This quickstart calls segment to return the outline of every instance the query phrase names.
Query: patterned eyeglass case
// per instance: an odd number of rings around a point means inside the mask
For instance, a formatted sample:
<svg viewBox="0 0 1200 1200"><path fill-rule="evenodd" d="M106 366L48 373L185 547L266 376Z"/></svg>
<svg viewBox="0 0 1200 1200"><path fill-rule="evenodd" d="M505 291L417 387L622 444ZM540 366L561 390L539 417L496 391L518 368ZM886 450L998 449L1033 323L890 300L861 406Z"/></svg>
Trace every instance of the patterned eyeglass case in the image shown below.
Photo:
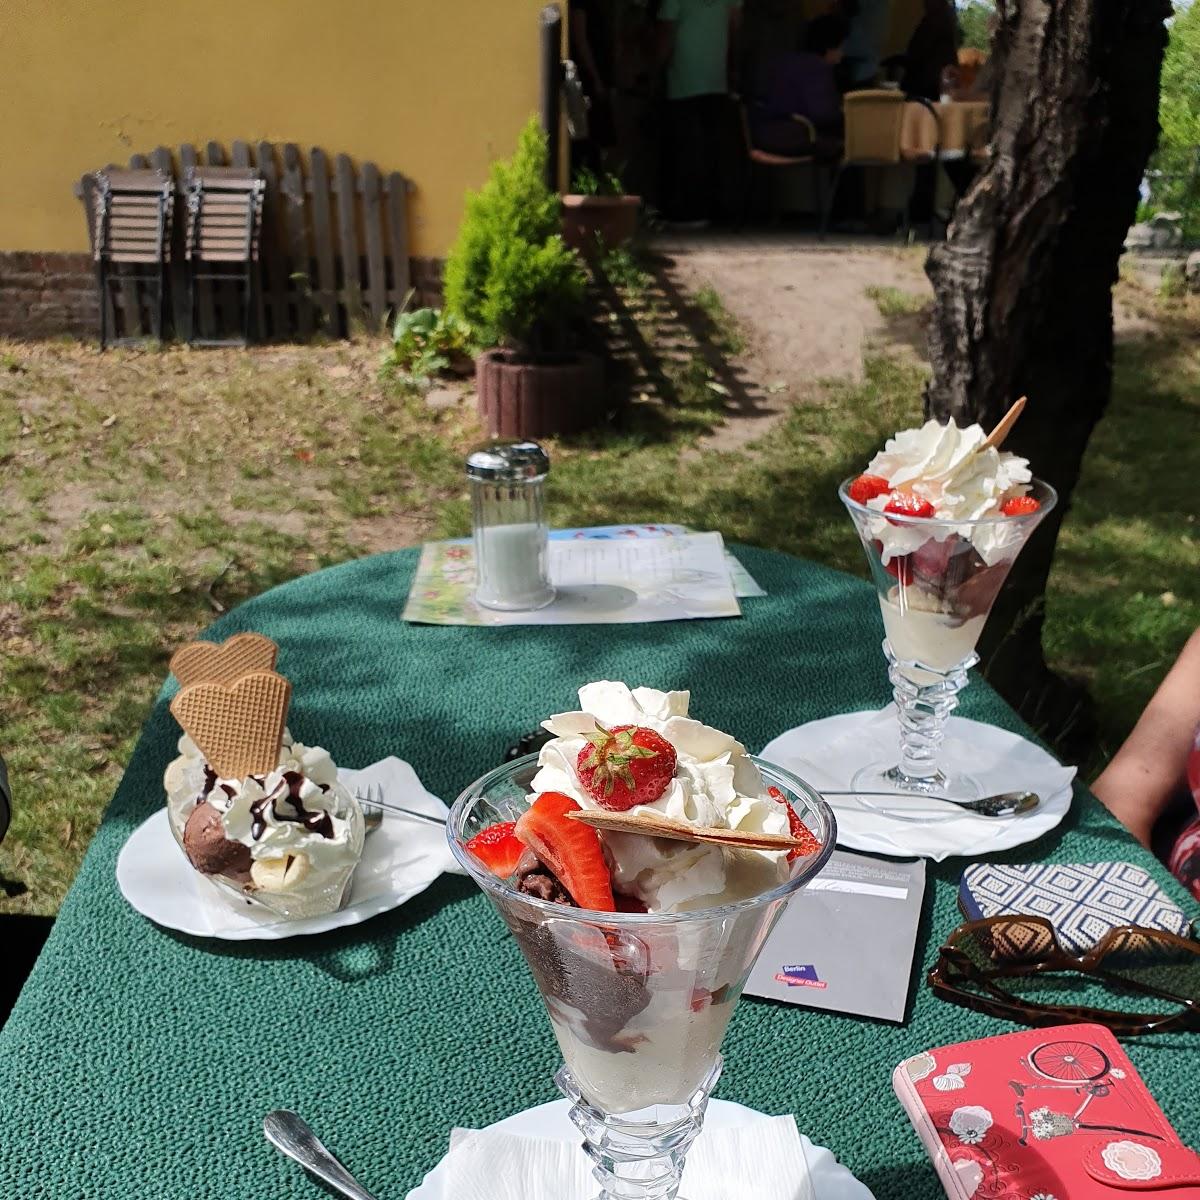
<svg viewBox="0 0 1200 1200"><path fill-rule="evenodd" d="M893 1087L934 1166L949 1200L1193 1200L1200 1196L1200 1155L1184 1146L1111 1033L1099 1025L1077 1024L1031 1030L937 1048L907 1058L893 1072Z"/></svg>
<svg viewBox="0 0 1200 1200"><path fill-rule="evenodd" d="M959 904L965 916L971 920L1002 915L1040 916L1050 921L1065 951L1083 955L1114 926L1133 925L1155 928L1186 937L1189 929L1188 918L1144 870L1121 861L1077 864L1029 864L977 863L966 867L960 881Z"/></svg>

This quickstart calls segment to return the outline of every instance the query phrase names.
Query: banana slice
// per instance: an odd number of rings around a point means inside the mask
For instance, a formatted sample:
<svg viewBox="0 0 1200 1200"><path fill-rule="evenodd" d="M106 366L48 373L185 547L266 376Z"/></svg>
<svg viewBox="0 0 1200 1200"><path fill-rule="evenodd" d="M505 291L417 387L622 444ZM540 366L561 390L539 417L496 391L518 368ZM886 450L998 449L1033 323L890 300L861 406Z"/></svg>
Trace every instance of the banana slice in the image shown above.
<svg viewBox="0 0 1200 1200"><path fill-rule="evenodd" d="M252 863L250 872L252 881L261 890L272 892L280 892L292 889L305 878L309 870L309 860L303 853L273 858L256 860Z"/></svg>

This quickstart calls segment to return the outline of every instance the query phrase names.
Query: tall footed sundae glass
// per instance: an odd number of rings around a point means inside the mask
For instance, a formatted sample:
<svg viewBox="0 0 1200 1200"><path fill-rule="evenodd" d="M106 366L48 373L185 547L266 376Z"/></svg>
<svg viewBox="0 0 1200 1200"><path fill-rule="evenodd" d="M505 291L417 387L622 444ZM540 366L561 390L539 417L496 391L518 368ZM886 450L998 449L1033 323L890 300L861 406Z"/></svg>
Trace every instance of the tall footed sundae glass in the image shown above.
<svg viewBox="0 0 1200 1200"><path fill-rule="evenodd" d="M787 772L742 754L738 770L751 769L761 782L763 804L742 828L765 827L764 812L796 830L795 817L812 836L808 851L790 858L618 833L599 841L593 829L571 820L550 825L545 841L524 827L550 813L578 811L577 801L534 783L554 778L544 750L541 773L535 754L506 764L470 785L453 805L448 824L451 849L505 920L533 973L564 1060L554 1082L571 1103L570 1117L580 1132L603 1200L669 1200L677 1196L687 1151L700 1130L707 1102L721 1071L720 1045L753 963L787 901L820 870L834 847L835 828L831 810L810 787ZM613 888L623 886L622 855L643 880L670 877L674 888L719 886L725 902L709 906L698 896L653 912L633 894L610 891L608 900L591 891L597 869L610 871ZM552 845L559 828L583 830L603 848L602 868L592 869L589 847L562 849ZM527 843L513 846L511 858L479 857L475 849L511 828L514 820ZM673 864L667 874L646 862L660 853ZM650 902L668 904L667 885ZM613 904L613 911L597 911L588 904ZM641 852L629 848L634 841L647 844ZM721 878L703 878L716 867Z"/></svg>
<svg viewBox="0 0 1200 1200"><path fill-rule="evenodd" d="M977 660L976 646L997 597L1019 552L1058 500L1053 487L1032 478L1026 461L989 445L978 424L964 429L930 420L922 429L905 431L889 441L864 474L845 480L838 490L862 541L879 600L886 636L883 646L900 724L899 760L871 763L857 773L851 786L867 791L937 792L968 800L981 794L966 764L943 762L944 727Z"/></svg>

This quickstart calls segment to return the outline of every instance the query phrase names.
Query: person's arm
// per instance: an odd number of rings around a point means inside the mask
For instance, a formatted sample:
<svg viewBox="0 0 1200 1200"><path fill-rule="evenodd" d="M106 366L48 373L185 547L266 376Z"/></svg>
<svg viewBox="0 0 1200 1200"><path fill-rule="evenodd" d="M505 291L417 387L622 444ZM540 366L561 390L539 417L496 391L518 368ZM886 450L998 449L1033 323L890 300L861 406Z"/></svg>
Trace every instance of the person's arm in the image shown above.
<svg viewBox="0 0 1200 1200"><path fill-rule="evenodd" d="M607 92L607 86L598 69L590 42L586 10L579 7L573 7L571 18L571 41L581 66L585 69L593 97L602 98Z"/></svg>
<svg viewBox="0 0 1200 1200"><path fill-rule="evenodd" d="M1122 747L1093 785L1093 792L1136 839L1148 847L1155 823L1185 783L1187 760L1200 719L1200 630L1193 634Z"/></svg>

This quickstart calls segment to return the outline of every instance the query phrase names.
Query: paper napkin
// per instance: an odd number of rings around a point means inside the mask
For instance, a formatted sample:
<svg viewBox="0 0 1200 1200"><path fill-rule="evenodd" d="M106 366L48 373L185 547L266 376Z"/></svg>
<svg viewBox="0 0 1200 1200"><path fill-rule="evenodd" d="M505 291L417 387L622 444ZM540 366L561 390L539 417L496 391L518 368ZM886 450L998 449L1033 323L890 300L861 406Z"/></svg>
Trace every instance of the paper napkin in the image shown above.
<svg viewBox="0 0 1200 1200"><path fill-rule="evenodd" d="M424 886L445 871L460 871L448 847L445 827L385 810L381 829L366 839L362 861L355 875L352 902L356 904L382 894L403 890L410 884ZM400 758L388 757L360 770L340 769L339 778L351 790L364 795L371 785L381 790L385 803L429 814L444 820L448 812L445 804L425 789L412 766Z"/></svg>
<svg viewBox="0 0 1200 1200"><path fill-rule="evenodd" d="M591 1174L591 1162L576 1141L524 1136L493 1129L478 1131L457 1129L452 1132L450 1151L444 1163L447 1172L444 1195L455 1200L561 1200L594 1195L598 1188ZM804 1149L793 1116L759 1118L739 1127L703 1130L688 1154L681 1192L689 1200L816 1200Z"/></svg>

